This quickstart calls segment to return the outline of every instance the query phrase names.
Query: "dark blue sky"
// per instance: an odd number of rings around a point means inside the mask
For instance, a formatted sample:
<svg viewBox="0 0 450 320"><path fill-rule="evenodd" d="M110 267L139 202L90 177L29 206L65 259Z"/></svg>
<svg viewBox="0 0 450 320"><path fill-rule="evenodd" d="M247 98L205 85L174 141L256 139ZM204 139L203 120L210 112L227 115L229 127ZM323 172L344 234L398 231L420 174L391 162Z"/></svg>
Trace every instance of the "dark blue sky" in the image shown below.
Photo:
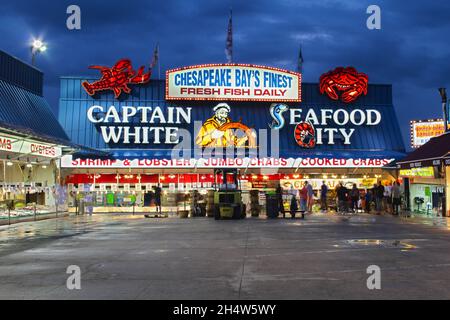
<svg viewBox="0 0 450 320"><path fill-rule="evenodd" d="M229 8L233 6L234 50L234 62L260 64L296 70L299 43L303 43L304 71L304 82L317 82L320 74L337 66L353 65L360 71L368 73L370 83L392 83L396 108L405 144L409 144L409 120L442 117L438 87L445 86L450 90L450 17L450 4L449 0L431 1L393 1L337 0L309 1L290 0L280 1L267 0L249 1L138 1L134 0L118 1L4 0L0 13L0 28L2 49L26 61L30 61L29 43L33 37L43 37L48 44L48 51L37 58L37 65L45 74L45 96L57 113L59 92L59 77L66 75L97 75L95 71L87 70L90 64L113 65L119 58L130 57L136 65L149 64L155 44L160 43L161 72L174 67L205 63L226 62L224 51ZM71 4L80 5L82 12L82 31L69 31L66 27L66 7ZM382 30L368 30L366 26L366 8L371 4L380 5L382 15Z"/></svg>

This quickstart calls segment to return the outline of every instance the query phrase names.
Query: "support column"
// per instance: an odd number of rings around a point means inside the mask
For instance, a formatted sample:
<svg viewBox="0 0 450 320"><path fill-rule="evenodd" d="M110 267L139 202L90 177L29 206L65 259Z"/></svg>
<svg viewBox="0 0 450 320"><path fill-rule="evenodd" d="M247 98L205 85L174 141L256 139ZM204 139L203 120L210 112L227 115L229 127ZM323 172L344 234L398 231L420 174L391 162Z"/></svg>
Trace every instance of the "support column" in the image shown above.
<svg viewBox="0 0 450 320"><path fill-rule="evenodd" d="M445 216L450 217L450 166L445 166L445 187L444 191L445 203L445 209L444 209L446 213Z"/></svg>

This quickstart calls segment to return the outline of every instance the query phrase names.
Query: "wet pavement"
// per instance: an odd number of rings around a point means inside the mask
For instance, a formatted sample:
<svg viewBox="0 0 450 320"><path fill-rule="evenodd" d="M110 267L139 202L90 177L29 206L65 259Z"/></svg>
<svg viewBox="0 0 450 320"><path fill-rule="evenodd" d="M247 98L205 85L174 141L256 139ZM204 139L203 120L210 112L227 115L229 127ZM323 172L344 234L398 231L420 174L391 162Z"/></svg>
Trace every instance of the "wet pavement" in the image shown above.
<svg viewBox="0 0 450 320"><path fill-rule="evenodd" d="M279 219L275 220L249 218L241 221L218 221L208 218L180 219L176 218L158 219L146 219L139 215L106 215L69 217L0 227L0 299L403 299L450 299L450 222L444 218L405 218L363 215L347 217L328 215L308 216L306 220ZM81 290L68 290L66 268L75 264L81 268ZM367 269L372 264L381 268L381 290L368 290L367 285Z"/></svg>

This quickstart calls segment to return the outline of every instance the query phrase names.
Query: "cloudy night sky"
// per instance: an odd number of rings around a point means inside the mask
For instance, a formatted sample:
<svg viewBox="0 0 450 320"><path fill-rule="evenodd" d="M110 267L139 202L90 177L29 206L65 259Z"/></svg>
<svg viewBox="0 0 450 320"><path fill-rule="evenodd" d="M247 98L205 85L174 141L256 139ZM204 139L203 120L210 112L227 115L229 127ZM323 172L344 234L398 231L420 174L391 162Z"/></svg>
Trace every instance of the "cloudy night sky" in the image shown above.
<svg viewBox="0 0 450 320"><path fill-rule="evenodd" d="M304 60L303 82L317 82L321 74L337 66L351 65L368 74L370 83L387 83L393 85L394 101L406 147L409 145L409 120L442 117L440 98L437 88L443 86L450 89L450 45L448 40L450 32L450 1L366 1L362 0L284 1L153 1L69 1L15 0L2 2L0 31L2 35L1 49L25 61L30 62L30 42L33 37L42 37L48 44L48 52L37 57L37 65L45 74L45 96L57 114L59 91L59 76L97 75L97 71L86 69L91 64L112 65L120 58L129 57L137 65L149 64L156 42L160 44L161 75L167 69L195 64L227 62L224 52L229 9L233 7L234 62L259 64L296 70L299 47L302 43ZM82 14L82 30L72 32L66 28L66 8L72 4L80 5ZM368 30L366 8L373 3L381 7L381 30Z"/></svg>

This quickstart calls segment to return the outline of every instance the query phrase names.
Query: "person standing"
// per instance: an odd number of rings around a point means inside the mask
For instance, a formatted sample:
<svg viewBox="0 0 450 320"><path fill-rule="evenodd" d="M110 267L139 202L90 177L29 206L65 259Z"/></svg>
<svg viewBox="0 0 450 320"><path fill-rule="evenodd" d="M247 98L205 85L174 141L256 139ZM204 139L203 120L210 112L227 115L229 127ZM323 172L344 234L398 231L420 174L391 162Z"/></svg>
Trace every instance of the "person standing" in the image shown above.
<svg viewBox="0 0 450 320"><path fill-rule="evenodd" d="M321 210L324 212L328 211L327 200L328 187L325 182L324 180L323 183L321 187L320 193L321 205Z"/></svg>
<svg viewBox="0 0 450 320"><path fill-rule="evenodd" d="M294 219L295 217L296 211L298 211L298 206L297 199L294 193L291 198L290 207L291 218Z"/></svg>
<svg viewBox="0 0 450 320"><path fill-rule="evenodd" d="M388 185L384 187L384 193L383 206L385 211L389 213L393 213L391 212L392 206L392 196L391 192L392 186L393 185L389 184Z"/></svg>
<svg viewBox="0 0 450 320"><path fill-rule="evenodd" d="M395 215L399 215L399 209L401 202L401 196L400 185L398 182L394 182L394 183L392 187L392 196L393 214Z"/></svg>
<svg viewBox="0 0 450 320"><path fill-rule="evenodd" d="M381 214L382 209L382 205L384 194L384 187L380 181L377 186L376 184L375 187L375 198L376 208L377 214Z"/></svg>
<svg viewBox="0 0 450 320"><path fill-rule="evenodd" d="M338 183L335 188L335 198L336 212L340 212L339 200L338 193L339 195L339 190L341 185L342 184Z"/></svg>
<svg viewBox="0 0 450 320"><path fill-rule="evenodd" d="M307 205L308 211L311 215L312 213L312 209L314 202L314 191L312 186L310 183L306 182L307 194Z"/></svg>
<svg viewBox="0 0 450 320"><path fill-rule="evenodd" d="M300 211L305 212L307 211L307 207L308 195L307 184L309 184L305 181L302 189L300 189Z"/></svg>
<svg viewBox="0 0 450 320"><path fill-rule="evenodd" d="M353 184L353 187L350 193L351 201L351 207L354 213L357 213L358 209L358 203L360 194L359 189L358 189L356 184Z"/></svg>
<svg viewBox="0 0 450 320"><path fill-rule="evenodd" d="M347 212L348 191L348 189L344 186L342 182L341 182L338 189L337 194L339 205L339 211L343 213Z"/></svg>
<svg viewBox="0 0 450 320"><path fill-rule="evenodd" d="M365 199L365 207L366 213L370 214L371 206L373 199L373 191L369 189L366 190Z"/></svg>
<svg viewBox="0 0 450 320"><path fill-rule="evenodd" d="M161 198L162 190L159 184L155 187L154 197L155 197L154 199L156 207L156 212L161 214L162 212L161 202Z"/></svg>
<svg viewBox="0 0 450 320"><path fill-rule="evenodd" d="M278 206L278 213L284 213L283 200L283 190L280 184L279 183L276 189L276 194Z"/></svg>

